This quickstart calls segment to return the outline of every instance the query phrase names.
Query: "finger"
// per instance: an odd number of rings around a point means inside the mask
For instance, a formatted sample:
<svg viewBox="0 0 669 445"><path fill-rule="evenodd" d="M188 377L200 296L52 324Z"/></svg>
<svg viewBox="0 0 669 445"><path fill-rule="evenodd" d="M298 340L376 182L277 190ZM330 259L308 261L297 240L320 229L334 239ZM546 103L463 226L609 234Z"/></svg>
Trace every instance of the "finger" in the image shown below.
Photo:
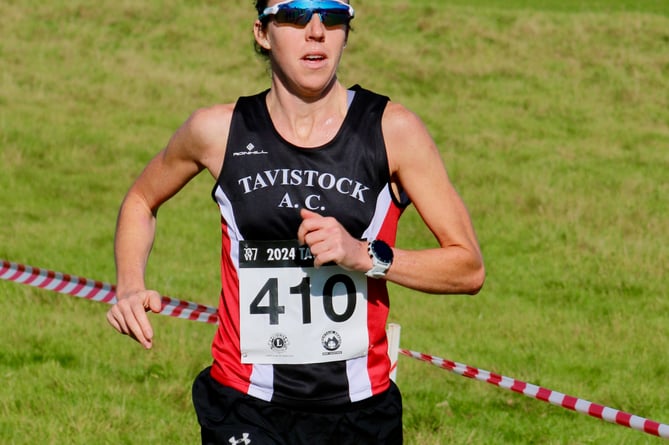
<svg viewBox="0 0 669 445"><path fill-rule="evenodd" d="M301 208L303 209L300 209L300 215L303 220L314 218L322 217L321 215L315 212L309 210L305 208Z"/></svg>
<svg viewBox="0 0 669 445"><path fill-rule="evenodd" d="M323 216L315 212L303 208L299 210L302 221L298 229L298 241L302 244L306 244L306 235L311 232L319 229L321 221L325 218Z"/></svg>
<svg viewBox="0 0 669 445"><path fill-rule="evenodd" d="M317 229L317 228L313 222L313 219L304 219L298 228L298 232L297 234L298 240L300 244L306 244L306 236L311 232Z"/></svg>
<svg viewBox="0 0 669 445"><path fill-rule="evenodd" d="M151 347L152 332L144 307L140 304L131 305L128 301L120 301L114 308L114 316L121 329L120 332L130 336L141 344L147 349Z"/></svg>
<svg viewBox="0 0 669 445"><path fill-rule="evenodd" d="M132 307L133 316L130 319L129 327L131 332L135 337L145 348L149 349L152 344L153 330L146 314L146 308L137 306Z"/></svg>
<svg viewBox="0 0 669 445"><path fill-rule="evenodd" d="M338 252L337 245L332 243L332 239L328 238L322 230L318 232L311 232L307 237L307 244L309 247L314 260L314 267L318 268L323 265L332 262L337 262L337 254Z"/></svg>
<svg viewBox="0 0 669 445"><path fill-rule="evenodd" d="M123 313L119 304L115 304L107 313L107 318L110 324L119 331L122 335L128 335L130 331L124 317Z"/></svg>
<svg viewBox="0 0 669 445"><path fill-rule="evenodd" d="M114 307L107 312L106 317L107 320L110 325L121 334L125 334L124 329L119 322L115 317L114 312Z"/></svg>
<svg viewBox="0 0 669 445"><path fill-rule="evenodd" d="M148 298L148 309L155 313L160 313L162 309L162 298L158 292L151 292Z"/></svg>
<svg viewBox="0 0 669 445"><path fill-rule="evenodd" d="M326 252L313 256L314 258L314 263L313 263L315 268L318 268L323 265L332 261L333 261L332 256L330 255Z"/></svg>

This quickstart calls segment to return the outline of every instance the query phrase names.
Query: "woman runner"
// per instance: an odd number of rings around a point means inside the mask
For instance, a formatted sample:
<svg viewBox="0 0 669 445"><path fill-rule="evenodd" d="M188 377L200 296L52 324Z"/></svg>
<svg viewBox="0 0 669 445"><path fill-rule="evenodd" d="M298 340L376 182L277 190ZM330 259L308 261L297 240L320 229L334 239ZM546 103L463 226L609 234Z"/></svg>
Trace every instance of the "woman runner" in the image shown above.
<svg viewBox="0 0 669 445"><path fill-rule="evenodd" d="M391 379L385 330L389 307L386 281L431 294L476 294L484 282L483 261L468 212L449 179L438 150L422 121L405 107L359 86L345 87L337 79L337 69L348 39L354 8L341 0L256 1L258 17L253 26L256 49L267 58L272 72L270 88L258 94L195 111L152 160L130 188L120 209L115 240L118 302L108 311L107 320L117 331L129 335L146 348L152 347L154 335L146 311L160 312L160 293L145 288L144 273L154 238L157 210L189 181L205 169L214 180L212 195L220 210L222 231L221 286L218 327L212 346L213 363L196 378L192 394L204 444L402 444L402 408L400 392ZM398 218L411 202L439 245L422 251L395 248Z"/></svg>

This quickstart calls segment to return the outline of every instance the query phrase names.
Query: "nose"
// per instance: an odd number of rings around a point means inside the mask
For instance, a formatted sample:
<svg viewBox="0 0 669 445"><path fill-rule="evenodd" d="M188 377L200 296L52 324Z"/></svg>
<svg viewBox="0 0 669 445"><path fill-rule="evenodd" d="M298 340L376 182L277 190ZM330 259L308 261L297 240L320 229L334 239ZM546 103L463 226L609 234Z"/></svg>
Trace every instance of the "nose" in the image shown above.
<svg viewBox="0 0 669 445"><path fill-rule="evenodd" d="M322 22L321 17L319 13L314 12L310 20L305 29L307 39L312 40L316 40L320 41L324 39L325 33L325 27Z"/></svg>

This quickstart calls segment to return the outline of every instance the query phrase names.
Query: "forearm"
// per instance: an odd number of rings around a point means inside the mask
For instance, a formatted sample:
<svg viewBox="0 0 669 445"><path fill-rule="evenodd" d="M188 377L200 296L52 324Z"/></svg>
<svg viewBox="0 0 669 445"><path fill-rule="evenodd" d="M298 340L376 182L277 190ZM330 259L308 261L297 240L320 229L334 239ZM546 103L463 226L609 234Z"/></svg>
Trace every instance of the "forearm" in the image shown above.
<svg viewBox="0 0 669 445"><path fill-rule="evenodd" d="M130 193L126 197L119 212L116 230L114 247L117 281L117 297L122 298L132 292L145 290L144 274L155 235L156 220L155 215L138 196Z"/></svg>
<svg viewBox="0 0 669 445"><path fill-rule="evenodd" d="M463 247L453 246L451 247L419 250L412 250L394 249L394 260L386 276L387 280L408 288L424 292L438 294L476 294L481 288L483 284L485 273L483 262L479 253L468 250Z"/></svg>

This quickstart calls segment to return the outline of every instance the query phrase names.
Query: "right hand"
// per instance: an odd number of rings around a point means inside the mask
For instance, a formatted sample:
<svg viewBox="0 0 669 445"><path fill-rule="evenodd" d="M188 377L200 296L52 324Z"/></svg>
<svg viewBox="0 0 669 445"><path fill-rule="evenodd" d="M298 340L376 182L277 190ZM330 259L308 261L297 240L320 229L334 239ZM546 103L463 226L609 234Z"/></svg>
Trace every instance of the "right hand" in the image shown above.
<svg viewBox="0 0 669 445"><path fill-rule="evenodd" d="M160 313L162 306L162 298L158 292L150 290L142 290L125 295L122 297L117 297L117 301L107 313L107 319L111 326L119 332L134 339L147 349L152 347L153 332L152 327L146 314L149 310L155 313Z"/></svg>

